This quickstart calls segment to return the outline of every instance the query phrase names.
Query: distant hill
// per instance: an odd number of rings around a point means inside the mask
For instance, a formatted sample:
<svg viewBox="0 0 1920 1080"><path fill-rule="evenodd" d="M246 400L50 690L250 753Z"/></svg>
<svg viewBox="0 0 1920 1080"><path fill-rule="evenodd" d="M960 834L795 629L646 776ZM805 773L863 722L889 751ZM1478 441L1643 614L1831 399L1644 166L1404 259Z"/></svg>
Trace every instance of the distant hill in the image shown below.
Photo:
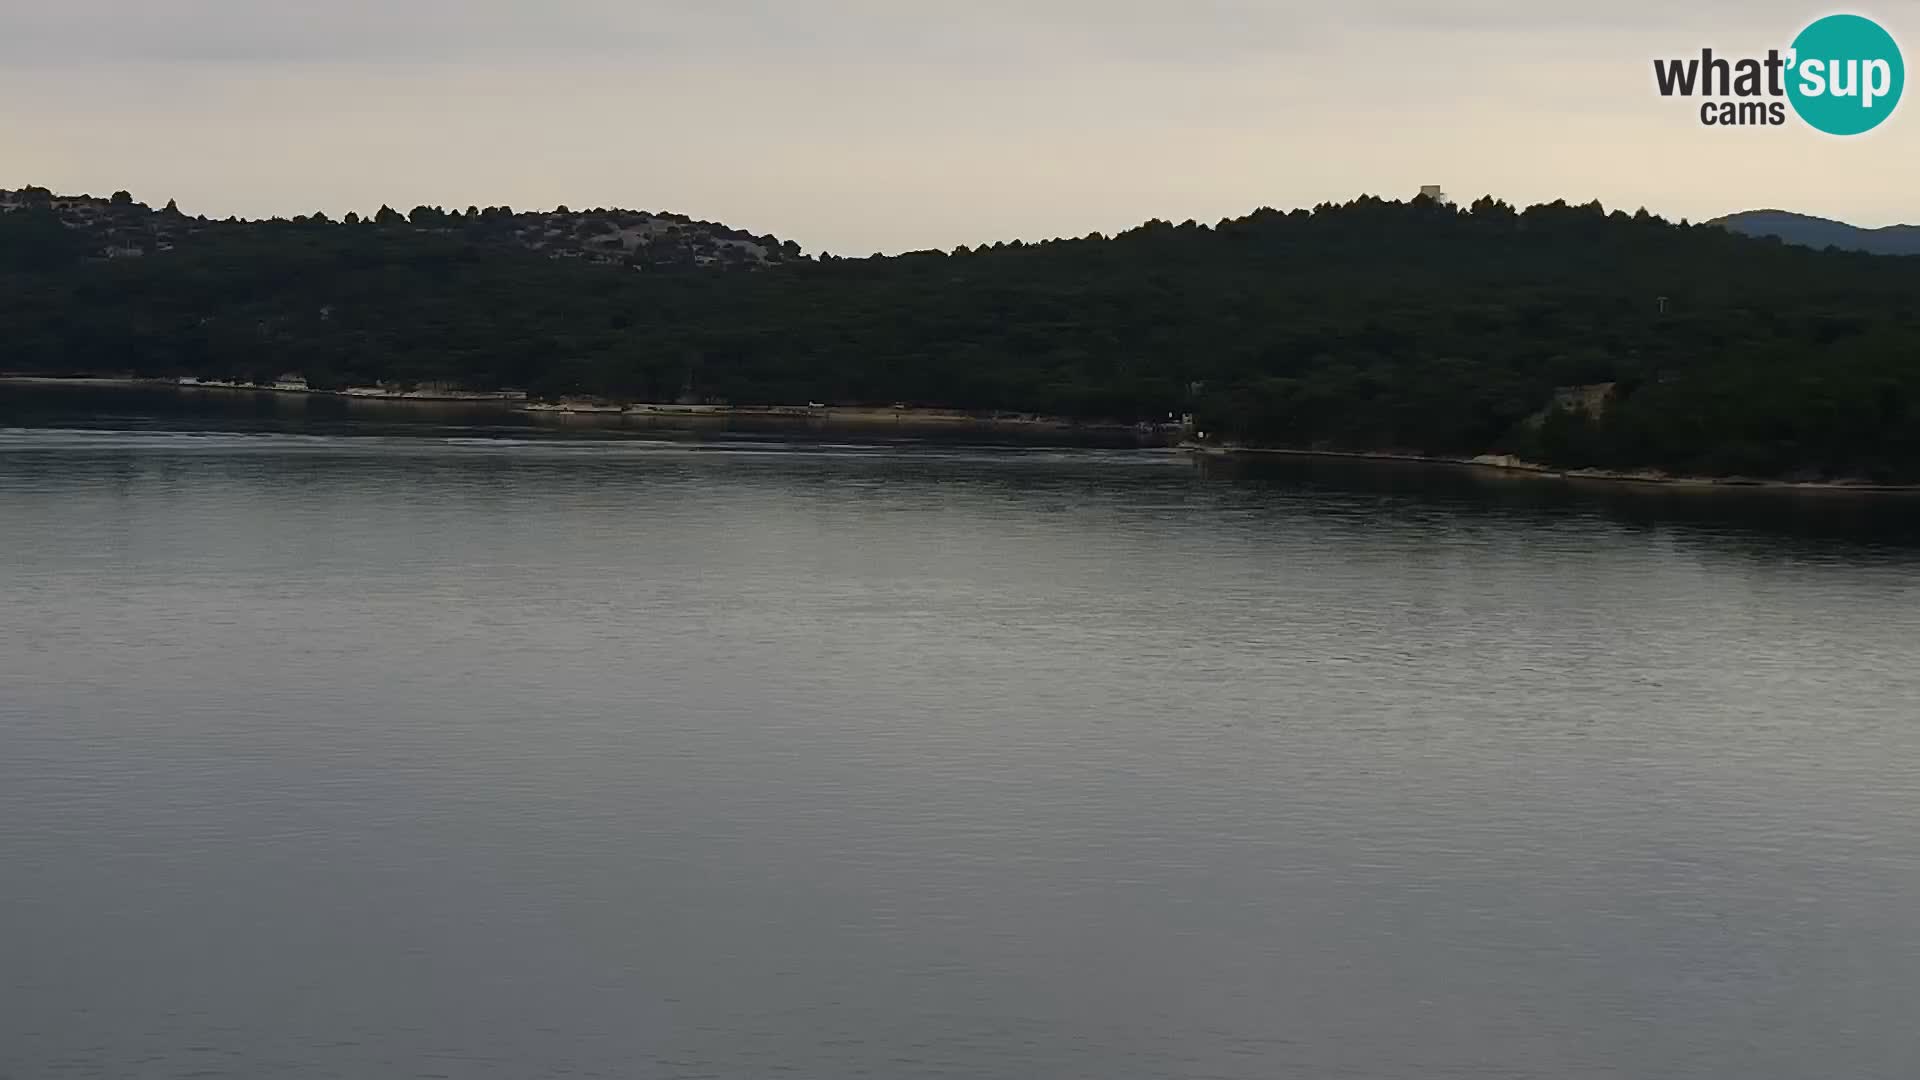
<svg viewBox="0 0 1920 1080"><path fill-rule="evenodd" d="M1759 237L1776 237L1787 243L1818 249L1836 247L1845 250L1887 255L1920 255L1920 225L1899 225L1873 229L1863 228L1842 222L1778 210L1757 210L1730 215L1708 222L1744 235Z"/></svg>
<svg viewBox="0 0 1920 1080"><path fill-rule="evenodd" d="M803 259L799 245L674 213L607 209L518 212L506 207L470 207L464 211L421 206L406 214L384 207L363 221L356 213L338 224L322 214L291 219L298 224L381 227L427 234L453 235L485 246L534 252L552 258L639 269L681 267L752 268ZM121 259L163 254L223 234L263 229L286 222L188 217L171 202L158 211L121 191L110 197L56 194L45 188L30 187L16 191L0 190L0 214L27 209L50 209L90 256L97 259Z"/></svg>

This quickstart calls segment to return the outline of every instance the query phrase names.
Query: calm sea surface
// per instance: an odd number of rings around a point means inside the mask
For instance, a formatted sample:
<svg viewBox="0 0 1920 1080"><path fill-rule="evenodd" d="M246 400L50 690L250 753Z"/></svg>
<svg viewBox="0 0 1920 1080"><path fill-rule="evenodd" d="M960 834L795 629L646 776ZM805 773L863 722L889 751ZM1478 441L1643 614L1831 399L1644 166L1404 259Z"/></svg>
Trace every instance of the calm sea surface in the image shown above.
<svg viewBox="0 0 1920 1080"><path fill-rule="evenodd" d="M1904 1078L1920 1074L1920 511L1916 501L1589 491L1463 472L1317 463L1201 464L1174 454L504 438L462 430L220 432L126 422L143 430L0 429L0 1077L1288 1078Z"/></svg>

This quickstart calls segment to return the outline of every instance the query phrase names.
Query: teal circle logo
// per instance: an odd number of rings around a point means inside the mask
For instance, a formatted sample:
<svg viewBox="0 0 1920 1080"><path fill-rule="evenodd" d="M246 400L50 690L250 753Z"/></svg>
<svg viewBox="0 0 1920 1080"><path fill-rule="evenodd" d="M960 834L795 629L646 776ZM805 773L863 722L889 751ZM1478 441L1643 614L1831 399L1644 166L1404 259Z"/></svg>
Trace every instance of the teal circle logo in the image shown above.
<svg viewBox="0 0 1920 1080"><path fill-rule="evenodd" d="M1809 125L1828 134L1846 136L1861 134L1880 125L1896 108L1904 87L1904 65L1900 49L1891 35L1875 21L1856 15L1842 14L1823 17L1805 28L1794 41L1787 91L1794 110Z"/></svg>

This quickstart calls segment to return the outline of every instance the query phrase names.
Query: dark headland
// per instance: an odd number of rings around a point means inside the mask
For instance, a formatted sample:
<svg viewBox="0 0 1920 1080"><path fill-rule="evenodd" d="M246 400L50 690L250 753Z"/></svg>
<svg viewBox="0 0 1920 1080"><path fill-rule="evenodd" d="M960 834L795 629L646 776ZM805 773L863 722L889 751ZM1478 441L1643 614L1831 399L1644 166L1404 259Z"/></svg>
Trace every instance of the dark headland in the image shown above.
<svg viewBox="0 0 1920 1080"><path fill-rule="evenodd" d="M1152 221L1124 233L856 259L806 255L793 243L675 215L631 211L389 210L345 220L216 221L137 203L127 192L99 200L30 189L0 195L0 373L47 378L105 376L375 398L483 396L529 410L671 415L831 415L898 424L906 417L1135 430L1200 445L1471 460L1576 474L1892 485L1920 482L1920 259L1805 248L1720 228L1561 202L1519 209L1489 197L1467 206L1373 198L1288 212L1266 209L1213 224Z"/></svg>

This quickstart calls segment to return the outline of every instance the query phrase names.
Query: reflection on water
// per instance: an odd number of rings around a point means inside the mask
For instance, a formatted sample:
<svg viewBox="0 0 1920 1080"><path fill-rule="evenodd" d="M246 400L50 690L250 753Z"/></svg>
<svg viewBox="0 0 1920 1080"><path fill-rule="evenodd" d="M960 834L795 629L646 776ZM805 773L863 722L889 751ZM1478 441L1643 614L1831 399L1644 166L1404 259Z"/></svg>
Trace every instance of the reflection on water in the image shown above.
<svg viewBox="0 0 1920 1080"><path fill-rule="evenodd" d="M1644 529L1673 529L1733 539L1749 537L1772 549L1782 538L1797 537L1814 542L1802 550L1814 556L1920 547L1920 493L1721 486L1702 487L1546 477L1470 467L1283 457L1208 458L1199 465L1208 478L1254 490L1370 494L1468 513L1509 515L1538 522L1580 513Z"/></svg>
<svg viewBox="0 0 1920 1080"><path fill-rule="evenodd" d="M1913 500L1578 489L1475 472L1300 460L1208 461L1161 453L587 441L413 429L413 436L163 431L0 431L0 1076L883 1076L1906 1077L1920 1067L1909 1003L1920 978L1920 726L1920 568Z"/></svg>

